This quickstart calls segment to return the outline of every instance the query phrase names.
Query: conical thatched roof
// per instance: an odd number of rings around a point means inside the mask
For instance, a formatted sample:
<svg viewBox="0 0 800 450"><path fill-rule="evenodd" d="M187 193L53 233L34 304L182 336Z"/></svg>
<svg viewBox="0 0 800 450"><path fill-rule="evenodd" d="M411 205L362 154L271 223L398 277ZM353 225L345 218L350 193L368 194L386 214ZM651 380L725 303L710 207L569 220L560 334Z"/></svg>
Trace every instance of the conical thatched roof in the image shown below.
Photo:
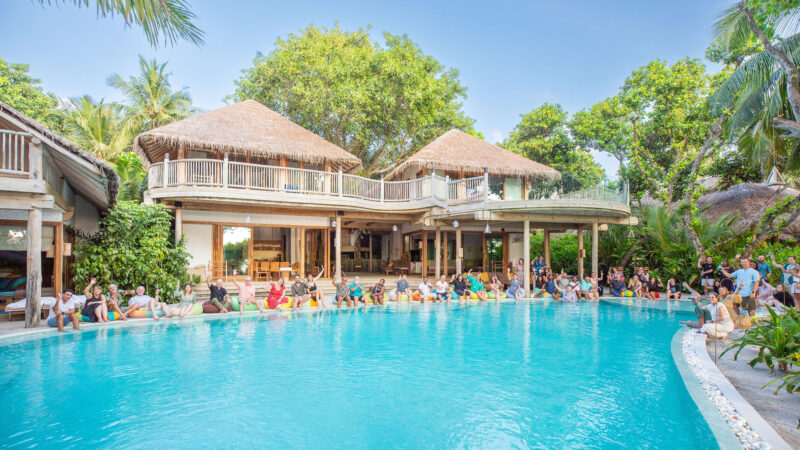
<svg viewBox="0 0 800 450"><path fill-rule="evenodd" d="M134 141L134 150L149 162L162 161L164 153L176 149L182 144L187 149L209 150L254 155L269 158L282 158L316 164L328 161L335 167L341 164L346 172L361 167L361 160L343 149L298 125L254 100L245 101L201 114L148 131L137 136Z"/></svg>
<svg viewBox="0 0 800 450"><path fill-rule="evenodd" d="M536 181L553 181L561 178L560 172L552 168L528 159L522 156L484 141L459 130L450 130L421 149L394 169L386 178L390 180L397 177L410 167L414 167L477 174L483 172L483 167L488 168L489 175L521 177Z"/></svg>
<svg viewBox="0 0 800 450"><path fill-rule="evenodd" d="M791 188L786 188L773 200L773 195L781 186L768 186L763 184L745 183L732 186L726 190L711 192L700 197L697 201L697 207L703 210L702 214L710 219L715 220L728 213L738 214L739 219L735 225L744 223L757 213L765 203L770 202L771 207L776 201L788 196L798 197L800 192ZM783 232L782 237L795 237L800 236L800 218L792 223L787 225Z"/></svg>

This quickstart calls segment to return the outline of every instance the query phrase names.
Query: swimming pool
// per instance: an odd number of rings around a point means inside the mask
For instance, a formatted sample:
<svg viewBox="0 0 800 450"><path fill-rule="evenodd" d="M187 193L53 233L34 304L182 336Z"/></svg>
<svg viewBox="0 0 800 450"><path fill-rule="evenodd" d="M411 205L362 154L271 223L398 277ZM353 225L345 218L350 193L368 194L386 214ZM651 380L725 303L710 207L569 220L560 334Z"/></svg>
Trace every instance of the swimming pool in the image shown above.
<svg viewBox="0 0 800 450"><path fill-rule="evenodd" d="M677 328L677 313L602 302L577 304L513 302L504 304L403 306L354 311L238 317L224 320L201 317L178 323L156 323L151 326L120 327L0 343L4 371L1 377L0 402L5 413L0 421L1 446L162 447L318 447L327 448L402 447L594 447L717 448L712 433L689 396L670 355L670 341Z"/></svg>

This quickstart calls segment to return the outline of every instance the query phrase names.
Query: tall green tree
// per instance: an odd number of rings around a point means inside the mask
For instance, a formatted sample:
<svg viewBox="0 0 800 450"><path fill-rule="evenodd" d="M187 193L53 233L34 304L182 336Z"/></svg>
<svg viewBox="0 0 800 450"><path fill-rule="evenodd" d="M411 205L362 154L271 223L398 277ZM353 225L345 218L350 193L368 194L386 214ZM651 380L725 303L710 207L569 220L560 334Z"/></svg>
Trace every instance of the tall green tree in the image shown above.
<svg viewBox="0 0 800 450"><path fill-rule="evenodd" d="M78 146L102 159L114 161L118 155L129 147L133 136L126 130L125 123L122 117L122 106L112 103L106 103L102 100L96 102L88 95L72 100L72 110L61 112L64 122L65 136Z"/></svg>
<svg viewBox="0 0 800 450"><path fill-rule="evenodd" d="M126 123L130 133L137 134L190 116L194 112L191 103L191 98L184 88L177 91L173 90L169 80L170 74L166 70L166 63L157 63L155 59L149 61L139 55L140 73L137 77L132 76L126 82L119 74L112 74L107 81L109 85L118 89L125 95L126 102L123 106Z"/></svg>
<svg viewBox="0 0 800 450"><path fill-rule="evenodd" d="M521 120L511 132L509 138L502 142L500 146L538 162L549 166L560 171L567 182L573 183L575 188L592 187L604 178L604 171L594 160L591 154L583 148L577 145L572 138L568 126L568 113L558 104L546 103L521 116Z"/></svg>
<svg viewBox="0 0 800 450"><path fill-rule="evenodd" d="M383 35L383 45L372 41L367 30L345 31L337 26L331 29L318 28L313 25L285 39L278 39L274 50L266 55L258 55L252 64L236 82L234 100L254 99L354 154L362 160L367 174L375 175L389 171L413 151L453 128L473 132L473 122L462 110L462 101L466 96L466 88L460 84L456 69L448 69L431 56L427 55L407 36Z"/></svg>
<svg viewBox="0 0 800 450"><path fill-rule="evenodd" d="M139 203L143 202L143 194L147 187L147 175L145 171L141 160L138 155L133 152L129 151L119 155L114 163L114 168L120 178L120 185L118 197L118 201L131 201Z"/></svg>
<svg viewBox="0 0 800 450"><path fill-rule="evenodd" d="M152 46L157 47L163 42L164 45L173 45L183 39L198 45L203 43L204 32L197 27L194 23L196 16L190 9L187 2L183 0L94 0L39 0L40 5L47 6L63 4L72 4L78 8L89 7L94 3L98 17L121 16L126 26L136 26L142 29L148 41Z"/></svg>
<svg viewBox="0 0 800 450"><path fill-rule="evenodd" d="M44 124L57 132L61 131L62 125L57 115L52 114L58 102L56 98L52 93L46 93L40 84L41 80L35 78L30 75L30 65L10 63L0 57L0 100L33 119Z"/></svg>

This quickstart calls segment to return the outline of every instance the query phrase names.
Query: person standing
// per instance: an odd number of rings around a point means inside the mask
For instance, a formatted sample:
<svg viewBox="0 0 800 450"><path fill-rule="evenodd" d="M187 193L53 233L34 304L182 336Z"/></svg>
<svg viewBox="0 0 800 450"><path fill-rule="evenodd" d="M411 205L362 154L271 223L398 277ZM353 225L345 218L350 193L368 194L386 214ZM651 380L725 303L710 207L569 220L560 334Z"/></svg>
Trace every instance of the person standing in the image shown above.
<svg viewBox="0 0 800 450"><path fill-rule="evenodd" d="M698 266L701 270L701 285L704 290L704 294L707 295L709 291L714 289L715 280L714 273L715 269L712 257L708 256L705 262L702 262L702 257L698 262Z"/></svg>
<svg viewBox="0 0 800 450"><path fill-rule="evenodd" d="M72 323L74 330L80 330L78 315L76 312L79 305L76 299L73 297L74 293L71 289L67 289L63 294L59 292L57 295L57 301L50 310L47 322L48 326L53 327L58 327L59 332L64 332L64 321L68 320Z"/></svg>
<svg viewBox="0 0 800 450"><path fill-rule="evenodd" d="M536 276L537 276L541 275L541 269L545 267L546 265L544 259L542 255L539 255L533 263Z"/></svg>
<svg viewBox="0 0 800 450"><path fill-rule="evenodd" d="M751 268L751 262L749 258L742 258L741 261L742 268L738 269L732 274L723 270L723 275L728 278L736 280L737 284L735 293L741 296L742 300L741 305L742 309L748 311L749 315L753 316L756 306L755 297L761 278L760 274L755 269ZM737 259L741 256L738 254Z"/></svg>
<svg viewBox="0 0 800 450"><path fill-rule="evenodd" d="M782 271L781 282L784 286L786 292L792 295L796 304L800 304L800 288L795 287L795 283L797 276L797 272L798 270L795 257L793 256L789 256L786 263L782 265L776 263L775 260L774 255L770 255L773 266L780 269Z"/></svg>

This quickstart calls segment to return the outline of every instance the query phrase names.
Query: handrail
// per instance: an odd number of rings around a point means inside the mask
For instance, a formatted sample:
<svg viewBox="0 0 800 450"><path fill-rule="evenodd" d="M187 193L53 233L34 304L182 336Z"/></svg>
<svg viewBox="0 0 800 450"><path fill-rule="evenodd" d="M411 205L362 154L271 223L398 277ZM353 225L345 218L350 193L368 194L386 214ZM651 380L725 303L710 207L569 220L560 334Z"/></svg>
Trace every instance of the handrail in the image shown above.
<svg viewBox="0 0 800 450"><path fill-rule="evenodd" d="M454 180L435 174L411 180L391 181L378 180L351 174L307 169L208 159L179 159L151 164L148 170L148 188L153 189L168 186L208 186L242 190L269 191L291 194L322 195L359 199L374 202L413 202L427 206L445 206L483 202L489 189L485 176L480 176ZM560 192L559 188L543 183L530 186L531 196L525 195L529 200L592 200L613 202L628 205L627 182L618 191L599 186L567 193Z"/></svg>
<svg viewBox="0 0 800 450"><path fill-rule="evenodd" d="M27 142L28 144L32 135L28 133L9 130L0 130L0 173L17 176L27 174L29 170L29 154Z"/></svg>

